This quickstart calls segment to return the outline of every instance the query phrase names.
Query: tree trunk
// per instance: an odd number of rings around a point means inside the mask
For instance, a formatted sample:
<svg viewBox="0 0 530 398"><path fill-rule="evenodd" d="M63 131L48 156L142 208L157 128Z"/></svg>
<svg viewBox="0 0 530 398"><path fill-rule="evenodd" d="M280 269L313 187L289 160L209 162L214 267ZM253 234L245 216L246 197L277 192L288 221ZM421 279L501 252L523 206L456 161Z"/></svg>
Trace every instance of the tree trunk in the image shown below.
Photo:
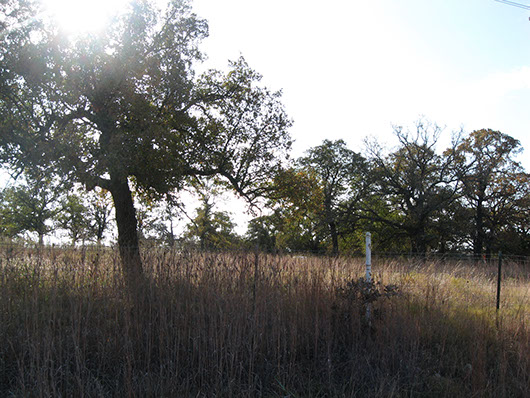
<svg viewBox="0 0 530 398"><path fill-rule="evenodd" d="M338 236L337 227L334 214L333 215L332 202L332 198L329 192L326 191L324 201L325 215L326 219L329 229L330 236L332 241L332 255L338 255L339 251L338 242Z"/></svg>
<svg viewBox="0 0 530 398"><path fill-rule="evenodd" d="M115 207L116 217L116 221L118 229L118 243L122 265L122 271L127 283L132 286L141 281L143 274L142 263L139 248L139 244L137 226L137 219L131 192L126 178L122 179L112 179L110 191L112 195Z"/></svg>
<svg viewBox="0 0 530 398"><path fill-rule="evenodd" d="M334 255L338 255L339 251L338 238L337 227L335 221L331 221L329 224L331 238L332 240L332 254Z"/></svg>
<svg viewBox="0 0 530 398"><path fill-rule="evenodd" d="M482 199L479 199L476 210L475 219L475 235L473 244L474 254L478 256L482 255L484 242L483 219L484 219Z"/></svg>
<svg viewBox="0 0 530 398"><path fill-rule="evenodd" d="M171 214L169 218L170 226L170 231L169 242L168 242L171 249L173 249L175 245L175 237L174 232L173 221L171 216Z"/></svg>
<svg viewBox="0 0 530 398"><path fill-rule="evenodd" d="M427 243L425 229L425 225L422 224L418 229L417 236L417 249L418 253L422 258L426 258L427 250Z"/></svg>
<svg viewBox="0 0 530 398"><path fill-rule="evenodd" d="M420 259L424 262L426 261L427 253L427 240L425 234L425 225L418 222L412 227L406 229L411 243L411 254L412 254Z"/></svg>

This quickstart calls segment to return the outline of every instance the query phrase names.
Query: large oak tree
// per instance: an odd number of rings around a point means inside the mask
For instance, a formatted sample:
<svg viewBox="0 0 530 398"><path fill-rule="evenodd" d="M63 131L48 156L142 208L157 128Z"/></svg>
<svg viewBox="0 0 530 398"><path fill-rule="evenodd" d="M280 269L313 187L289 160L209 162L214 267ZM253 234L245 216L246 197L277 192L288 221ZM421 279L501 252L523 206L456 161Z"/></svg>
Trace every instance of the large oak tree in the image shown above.
<svg viewBox="0 0 530 398"><path fill-rule="evenodd" d="M432 229L442 216L441 211L448 208L458 197L458 190L455 154L450 150L441 156L436 151L436 145L442 129L436 125L421 120L416 123L416 129L412 132L399 126L394 128L394 133L400 144L392 153L384 153L382 148L375 142L368 144L369 157L372 167L371 179L373 184L372 189L377 201L368 202L364 209L369 219L389 225L397 234L404 234L411 242L410 250L421 255L425 254L430 246L436 243Z"/></svg>
<svg viewBox="0 0 530 398"><path fill-rule="evenodd" d="M203 57L197 46L208 33L207 23L193 14L186 0L171 0L165 12L157 12L153 1L132 1L126 10L99 34L74 37L63 36L53 22L40 17L38 3L28 0L8 0L0 6L0 161L15 167L53 167L56 173L81 183L90 189L98 186L110 192L115 205L119 247L126 278L143 274L138 244L137 223L131 187L148 195L159 195L184 187L189 176L216 176L223 179L240 194L251 200L263 192L263 184L278 163L278 155L286 152L291 144L287 131L290 123L279 100L280 94L271 92L259 85L260 76L249 68L243 59L233 62L227 75L212 70L197 78L193 69Z"/></svg>
<svg viewBox="0 0 530 398"><path fill-rule="evenodd" d="M520 211L527 199L529 176L515 158L522 150L520 142L509 135L489 129L482 129L471 132L454 150L448 152L458 160L458 177L463 187L463 193L464 205L469 208L472 214L471 223L473 227L472 236L472 246L475 254L481 255L485 249L490 252L494 243L499 245L497 236L502 229L517 223Z"/></svg>
<svg viewBox="0 0 530 398"><path fill-rule="evenodd" d="M333 254L339 254L339 238L341 226L344 227L345 216L349 213L339 206L347 199L352 200L356 193L359 193L359 180L362 180L362 174L365 170L365 159L360 155L347 147L345 141L340 139L335 141L324 140L322 144L308 150L305 156L299 159L299 163L307 170L313 171L317 176L323 188L323 201L320 215L321 223L326 226L327 231L332 243Z"/></svg>

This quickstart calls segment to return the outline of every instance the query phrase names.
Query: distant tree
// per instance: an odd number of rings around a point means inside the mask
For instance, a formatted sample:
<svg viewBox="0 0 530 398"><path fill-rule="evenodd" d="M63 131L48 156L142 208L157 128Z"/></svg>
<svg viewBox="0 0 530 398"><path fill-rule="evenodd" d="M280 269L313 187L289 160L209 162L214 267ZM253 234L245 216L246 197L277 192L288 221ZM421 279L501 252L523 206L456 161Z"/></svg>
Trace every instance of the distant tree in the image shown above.
<svg viewBox="0 0 530 398"><path fill-rule="evenodd" d="M135 190L133 194L137 213L138 225L138 232L141 243L161 244L173 247L177 241L177 235L175 231L175 219L181 218L184 214L187 216L185 204L180 202L177 195L168 193L162 198L155 200L151 197Z"/></svg>
<svg viewBox="0 0 530 398"><path fill-rule="evenodd" d="M378 207L366 206L366 214L371 220L383 223L393 228L396 234L405 234L411 242L410 250L417 253L425 254L429 246L437 245L437 237L434 227L435 220L440 219L441 212L458 198L457 191L458 187L454 154L449 151L443 156L436 153L436 145L441 131L440 127L420 120L416 125L416 130L412 132L396 126L393 130L400 144L396 151L384 155L382 148L376 143L369 143L367 148L372 166L373 192L378 199L375 203ZM385 208L383 212L381 206Z"/></svg>
<svg viewBox="0 0 530 398"><path fill-rule="evenodd" d="M85 243L89 236L90 230L90 222L88 209L83 202L83 199L78 194L72 193L66 196L61 202L55 218L58 227L63 229L67 232L73 246L80 240Z"/></svg>
<svg viewBox="0 0 530 398"><path fill-rule="evenodd" d="M490 252L499 230L507 226L517 215L517 202L526 196L528 189L528 175L514 158L522 149L518 140L500 132L487 129L475 130L459 144L456 148L451 151L451 156L455 157L458 162L458 177L463 187L463 198L466 206L471 209L471 217L470 221L473 226L472 238L473 252L479 256L485 250Z"/></svg>
<svg viewBox="0 0 530 398"><path fill-rule="evenodd" d="M326 227L328 236L331 238L332 246L332 253L337 254L339 250L339 243L340 227L342 223L340 219L345 214L341 210L341 203L354 193L353 188L356 184L355 182L362 178L365 164L364 158L359 154L347 148L346 143L342 140L331 141L325 139L322 144L308 150L306 156L299 158L299 163L305 169L315 173L322 187L323 192L320 219L321 223Z"/></svg>
<svg viewBox="0 0 530 398"><path fill-rule="evenodd" d="M222 211L214 211L214 206L213 197L210 193L201 192L201 206L196 210L196 214L188 226L185 238L189 240L197 240L201 250L222 249L229 249L237 247L239 239L234 231L235 226L230 217L229 213Z"/></svg>
<svg viewBox="0 0 530 398"><path fill-rule="evenodd" d="M90 219L88 229L89 227L89 235L91 239L95 239L98 246L100 245L105 235L105 233L109 228L111 221L111 217L113 209L112 199L109 192L103 189L97 188L87 196L86 204L88 213Z"/></svg>
<svg viewBox="0 0 530 398"><path fill-rule="evenodd" d="M497 200L492 205L488 206L488 210L486 220L486 241L485 250L487 254L500 252L517 255L530 255L530 179L527 173L521 173L510 181L517 190L511 196L507 191L504 200Z"/></svg>
<svg viewBox="0 0 530 398"><path fill-rule="evenodd" d="M133 197L135 205L137 222L138 224L138 237L140 242L153 242L157 240L156 231L156 225L159 219L159 216L156 211L157 207L157 202L147 195L144 195L136 190L132 190Z"/></svg>
<svg viewBox="0 0 530 398"><path fill-rule="evenodd" d="M163 223L164 227L161 233L163 239L169 247L175 247L176 241L175 220L181 218L181 215L179 214L179 210L183 205L180 204L177 199L169 196L166 199L165 205L162 212L163 216Z"/></svg>
<svg viewBox="0 0 530 398"><path fill-rule="evenodd" d="M266 213L250 221L247 237L254 244L258 243L262 250L278 250L319 252L325 250L323 243L326 237L322 232L320 221L322 211L323 193L321 183L314 172L295 167L280 170L275 174L271 182L265 205Z"/></svg>
<svg viewBox="0 0 530 398"><path fill-rule="evenodd" d="M272 252L277 249L276 238L277 233L275 219L271 216L258 216L249 221L245 238L255 249L256 245L260 251L268 252Z"/></svg>
<svg viewBox="0 0 530 398"><path fill-rule="evenodd" d="M39 244L42 245L44 240L45 235L49 233L52 228L51 221L57 213L58 209L58 202L60 197L63 193L62 187L58 184L54 183L50 177L41 173L35 172L32 174L26 174L26 183L5 189L2 196L2 201L0 211L0 224L2 225L3 233L9 237L13 237L25 232L33 232L37 234Z"/></svg>
<svg viewBox="0 0 530 398"><path fill-rule="evenodd" d="M346 200L342 205L348 208L341 222L341 229L344 230L341 244L343 251L360 254L364 253L365 247L365 233L370 232L372 236L372 247L374 251L381 253L398 253L405 252L410 250L410 240L407 233L403 230L395 228L395 223L400 223L402 219L401 214L395 209L382 197L377 194L374 187L370 186L364 187L365 191L358 201L355 197ZM374 183L369 171L364 176L365 181L370 184ZM349 218L354 218L351 222Z"/></svg>
<svg viewBox="0 0 530 398"><path fill-rule="evenodd" d="M495 246L490 249L500 250L504 253L519 255L530 256L530 180L526 174L526 183L522 192L519 192L516 199L512 202L508 220L495 231Z"/></svg>
<svg viewBox="0 0 530 398"><path fill-rule="evenodd" d="M177 238L175 228L175 220L182 218L181 211L184 211L184 204L179 201L178 198L173 195L166 195L165 199L158 202L156 206L153 210L153 217L148 224L150 231L153 236L159 243L164 244L170 247L174 247L177 242Z"/></svg>
<svg viewBox="0 0 530 398"><path fill-rule="evenodd" d="M131 3L118 18L98 35L86 36L75 39L63 37L52 23L42 18L36 3L23 1L1 5L0 78L0 162L16 167L43 164L54 167L56 173L83 184L90 190L98 186L110 192L114 202L120 252L125 276L135 278L143 273L138 241L137 216L130 187L156 197L183 187L190 176L218 176L243 197L253 200L264 192L264 185L291 144L287 129L291 124L280 102L280 93L271 92L259 84L261 76L249 68L243 59L233 62L227 75L211 70L197 80L193 68L203 57L197 45L208 33L207 23L192 13L186 0L171 0L165 12L158 12L154 1L138 1Z"/></svg>

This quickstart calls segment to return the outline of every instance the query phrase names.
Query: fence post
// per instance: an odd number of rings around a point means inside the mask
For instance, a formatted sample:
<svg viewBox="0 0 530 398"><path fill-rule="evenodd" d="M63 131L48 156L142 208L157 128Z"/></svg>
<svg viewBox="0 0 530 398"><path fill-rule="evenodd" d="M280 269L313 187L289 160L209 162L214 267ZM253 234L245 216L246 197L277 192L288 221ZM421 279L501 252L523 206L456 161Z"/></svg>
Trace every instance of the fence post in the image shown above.
<svg viewBox="0 0 530 398"><path fill-rule="evenodd" d="M500 306L501 281L502 267L502 253L503 252L499 251L498 258L498 269L497 288L497 292L496 309L498 313Z"/></svg>
<svg viewBox="0 0 530 398"><path fill-rule="evenodd" d="M371 233L367 231L366 236L366 250L365 248L366 256L366 277L367 287L369 288L372 280L371 275ZM368 301L366 304L366 319L371 328L371 305Z"/></svg>

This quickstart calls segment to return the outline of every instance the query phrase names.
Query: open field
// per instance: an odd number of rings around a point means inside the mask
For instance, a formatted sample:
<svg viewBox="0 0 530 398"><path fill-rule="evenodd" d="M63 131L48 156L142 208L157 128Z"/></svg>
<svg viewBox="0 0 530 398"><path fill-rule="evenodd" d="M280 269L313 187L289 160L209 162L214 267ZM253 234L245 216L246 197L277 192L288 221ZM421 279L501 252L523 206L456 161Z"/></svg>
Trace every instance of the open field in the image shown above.
<svg viewBox="0 0 530 398"><path fill-rule="evenodd" d="M88 397L211 397L216 396L315 397L530 397L530 268L506 262L500 313L495 312L496 264L417 262L373 259L374 285L368 286L358 280L365 274L362 259L279 256L249 253L181 253L153 250L143 253L150 283L137 288L126 289L120 276L118 256L113 252L90 252L54 249L29 250L18 247L0 246L0 372L0 396L27 397L83 396ZM371 302L371 319L367 321L365 303Z"/></svg>

